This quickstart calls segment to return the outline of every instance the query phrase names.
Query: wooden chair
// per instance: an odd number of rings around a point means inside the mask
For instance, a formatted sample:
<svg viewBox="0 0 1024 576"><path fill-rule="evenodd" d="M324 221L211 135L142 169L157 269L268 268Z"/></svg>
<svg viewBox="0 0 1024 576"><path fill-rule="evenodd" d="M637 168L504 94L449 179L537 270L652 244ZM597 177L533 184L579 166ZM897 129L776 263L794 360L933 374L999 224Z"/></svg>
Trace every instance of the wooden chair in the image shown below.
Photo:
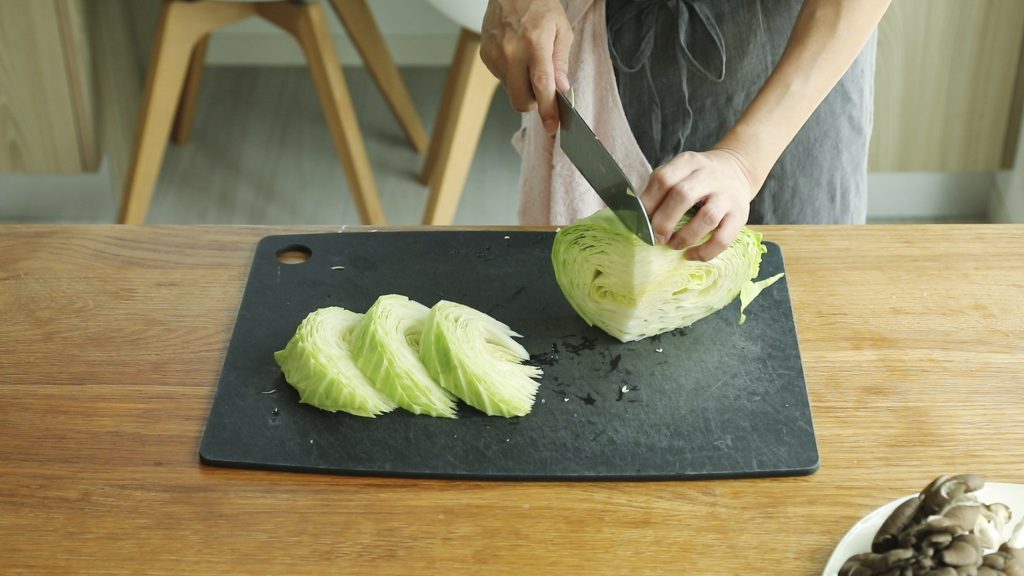
<svg viewBox="0 0 1024 576"><path fill-rule="evenodd" d="M435 7L462 27L427 156L420 177L430 191L422 223L442 225L451 224L455 215L495 91L499 83L482 62L479 53L481 39L480 28L487 4L486 0L429 0Z"/></svg>
<svg viewBox="0 0 1024 576"><path fill-rule="evenodd" d="M329 31L325 13L320 4L284 1L264 2L240 2L164 0L149 66L144 97L132 160L125 179L119 222L144 224L173 123L173 140L181 144L190 138L209 35L218 28L255 15L274 23L296 38L303 50L339 157L363 224L382 224L386 222L350 97ZM413 146L421 152L427 147L427 136L403 82L364 0L330 0Z"/></svg>

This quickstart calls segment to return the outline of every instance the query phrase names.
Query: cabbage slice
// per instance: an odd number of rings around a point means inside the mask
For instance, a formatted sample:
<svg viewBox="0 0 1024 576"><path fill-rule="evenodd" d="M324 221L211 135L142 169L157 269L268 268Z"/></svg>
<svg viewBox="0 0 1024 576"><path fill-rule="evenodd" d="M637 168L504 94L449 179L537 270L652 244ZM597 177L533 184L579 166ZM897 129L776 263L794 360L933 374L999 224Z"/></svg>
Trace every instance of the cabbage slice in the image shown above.
<svg viewBox="0 0 1024 576"><path fill-rule="evenodd" d="M744 308L760 291L777 278L754 285L751 280L757 277L762 254L766 252L761 233L745 227L726 250L709 262L685 260L682 252L663 245L649 246L626 229L609 209L603 209L557 232L551 254L556 279L566 299L587 323L598 327L623 342L638 340L689 325L721 309L745 291ZM676 227L680 227L689 219L685 216Z"/></svg>
<svg viewBox="0 0 1024 576"><path fill-rule="evenodd" d="M445 388L468 404L489 415L509 417L526 415L531 411L539 384L533 379L541 377L542 372L538 367L521 364L530 357L525 348L512 338L520 336L503 323L484 313L469 306L442 300L430 309L423 332L419 353L430 374Z"/></svg>
<svg viewBox="0 0 1024 576"><path fill-rule="evenodd" d="M357 366L373 383L375 387L399 406L412 413L451 418L456 418L455 397L443 388L431 377L418 354L421 336L429 311L427 307L402 295L381 295L366 313L363 319L350 336L352 351Z"/></svg>
<svg viewBox="0 0 1024 576"><path fill-rule="evenodd" d="M743 285L740 294L740 315L739 324L743 324L746 320L745 309L764 289L772 285L785 274L779 273L771 277L757 282L749 282Z"/></svg>
<svg viewBox="0 0 1024 576"><path fill-rule="evenodd" d="M397 405L376 389L355 364L345 339L360 322L364 315L338 307L326 307L312 312L300 323L295 333L284 349L274 353L274 358L280 366L288 383L298 391L302 402L330 412L343 411L357 416L372 417L393 410Z"/></svg>

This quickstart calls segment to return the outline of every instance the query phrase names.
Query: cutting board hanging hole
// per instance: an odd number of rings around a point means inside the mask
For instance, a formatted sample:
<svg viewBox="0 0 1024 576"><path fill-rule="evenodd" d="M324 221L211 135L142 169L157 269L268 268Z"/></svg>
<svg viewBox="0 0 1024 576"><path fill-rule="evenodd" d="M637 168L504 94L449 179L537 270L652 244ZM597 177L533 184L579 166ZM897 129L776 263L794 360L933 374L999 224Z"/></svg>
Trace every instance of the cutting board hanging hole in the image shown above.
<svg viewBox="0 0 1024 576"><path fill-rule="evenodd" d="M280 249L276 253L276 257L278 261L284 264L301 264L307 262L312 255L312 251L308 247L303 245L293 244Z"/></svg>

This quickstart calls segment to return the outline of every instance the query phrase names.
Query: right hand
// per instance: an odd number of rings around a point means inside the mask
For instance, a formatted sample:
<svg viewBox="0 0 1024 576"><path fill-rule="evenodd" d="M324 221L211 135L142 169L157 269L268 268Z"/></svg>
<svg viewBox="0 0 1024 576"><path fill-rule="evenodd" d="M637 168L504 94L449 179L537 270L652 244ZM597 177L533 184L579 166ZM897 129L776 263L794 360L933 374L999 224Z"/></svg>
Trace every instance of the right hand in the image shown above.
<svg viewBox="0 0 1024 576"><path fill-rule="evenodd" d="M505 87L513 107L520 112L527 112L536 106L546 131L552 135L558 130L559 118L555 90L569 90L568 60L573 34L564 8L559 0L490 0L483 21L481 33L481 59Z"/></svg>

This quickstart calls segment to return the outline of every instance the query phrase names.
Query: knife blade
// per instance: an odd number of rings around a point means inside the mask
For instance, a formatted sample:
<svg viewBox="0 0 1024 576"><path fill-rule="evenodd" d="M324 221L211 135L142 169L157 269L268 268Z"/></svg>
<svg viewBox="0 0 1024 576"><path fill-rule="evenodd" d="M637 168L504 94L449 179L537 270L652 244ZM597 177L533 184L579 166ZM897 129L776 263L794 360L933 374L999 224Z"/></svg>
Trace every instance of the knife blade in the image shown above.
<svg viewBox="0 0 1024 576"><path fill-rule="evenodd" d="M576 110L571 100L572 92L569 97L556 90L560 119L560 147L573 164L606 204L616 215L626 228L647 244L654 245L654 237L649 218L643 205L621 168Z"/></svg>

